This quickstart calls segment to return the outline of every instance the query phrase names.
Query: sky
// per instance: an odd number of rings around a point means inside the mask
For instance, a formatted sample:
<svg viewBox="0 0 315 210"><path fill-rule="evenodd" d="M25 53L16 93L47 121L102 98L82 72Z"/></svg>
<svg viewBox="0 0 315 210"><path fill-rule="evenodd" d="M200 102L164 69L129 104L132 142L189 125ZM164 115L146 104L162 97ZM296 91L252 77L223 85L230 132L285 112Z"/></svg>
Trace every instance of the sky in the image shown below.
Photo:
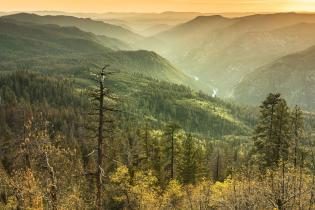
<svg viewBox="0 0 315 210"><path fill-rule="evenodd" d="M315 12L315 0L0 0L0 11L33 11L44 10L55 11L78 12L96 12L100 13L105 12L152 12L175 11L213 12L275 12L298 11L306 11Z"/></svg>

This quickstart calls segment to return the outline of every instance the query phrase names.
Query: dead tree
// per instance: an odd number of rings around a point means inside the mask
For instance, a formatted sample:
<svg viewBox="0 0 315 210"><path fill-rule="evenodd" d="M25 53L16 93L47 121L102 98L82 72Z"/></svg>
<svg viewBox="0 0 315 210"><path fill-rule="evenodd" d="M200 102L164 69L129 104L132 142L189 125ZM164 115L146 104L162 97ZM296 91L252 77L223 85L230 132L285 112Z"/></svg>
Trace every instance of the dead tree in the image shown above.
<svg viewBox="0 0 315 210"><path fill-rule="evenodd" d="M47 152L45 152L45 156L47 168L49 173L49 177L51 181L51 183L49 189L49 193L51 198L51 202L52 210L57 210L58 208L57 189L57 180L55 175L55 171L53 167L51 166L49 162L49 158Z"/></svg>
<svg viewBox="0 0 315 210"><path fill-rule="evenodd" d="M104 162L104 158L106 155L104 149L104 139L105 123L110 123L113 121L107 118L113 112L118 112L118 110L113 107L114 102L116 98L112 96L109 88L105 84L107 77L114 72L107 71L110 65L105 65L99 72L94 75L94 80L96 84L96 88L93 89L90 93L90 97L93 104L93 109L91 115L97 118L97 133L96 137L97 141L97 148L91 152L88 156L92 155L96 150L97 158L96 156L97 162L96 160L97 166L96 171L91 173L86 173L86 175L93 175L96 179L96 209L101 210L102 208L102 203L103 179L105 176Z"/></svg>

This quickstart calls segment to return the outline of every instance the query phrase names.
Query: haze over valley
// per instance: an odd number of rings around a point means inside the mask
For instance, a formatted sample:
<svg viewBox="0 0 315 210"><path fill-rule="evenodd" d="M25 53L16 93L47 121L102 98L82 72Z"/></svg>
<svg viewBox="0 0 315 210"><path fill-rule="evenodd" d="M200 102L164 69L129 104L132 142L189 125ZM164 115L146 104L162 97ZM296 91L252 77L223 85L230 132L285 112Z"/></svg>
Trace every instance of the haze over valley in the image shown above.
<svg viewBox="0 0 315 210"><path fill-rule="evenodd" d="M217 92L219 97L236 99L243 96L235 93L235 88L241 85L248 75L253 75L259 68L290 54L305 50L315 44L314 32L315 15L311 14L291 13L265 14L253 15L246 13L234 13L219 15L215 15L199 13L183 13L169 12L157 14L143 13L115 13L95 14L83 13L74 15L82 17L74 17L67 13L55 12L36 12L41 15L21 13L2 17L1 20L15 20L21 22L28 22L36 24L53 24L65 27L73 26L83 31L94 33L98 39L108 39L102 42L104 46L115 50L144 50L153 51L168 60L168 62L188 77L200 84L194 86L208 93ZM142 33L134 24L141 20L146 23L146 32ZM262 92L261 98L257 98L255 104L259 103L267 92ZM87 18L83 16L91 16L96 19ZM50 13L55 15L42 15Z"/></svg>

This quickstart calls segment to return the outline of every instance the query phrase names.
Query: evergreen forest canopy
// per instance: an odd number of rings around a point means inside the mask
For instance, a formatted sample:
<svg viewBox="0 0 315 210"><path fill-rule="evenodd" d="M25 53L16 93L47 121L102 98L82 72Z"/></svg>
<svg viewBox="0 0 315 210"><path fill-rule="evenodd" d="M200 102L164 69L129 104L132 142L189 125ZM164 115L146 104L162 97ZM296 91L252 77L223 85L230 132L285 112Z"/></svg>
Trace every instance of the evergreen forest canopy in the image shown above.
<svg viewBox="0 0 315 210"><path fill-rule="evenodd" d="M166 59L153 51L139 50L140 43L161 43L158 37L171 41L178 32L193 39L191 34L184 34L197 22L201 21L196 29L208 26L208 17L201 17L183 24L153 38L145 38L126 28L90 19L65 16L40 16L32 14L18 14L0 17L0 209L53 209L137 209L141 210L196 209L208 210L217 209L315 209L315 140L314 136L315 122L311 94L312 77L304 83L306 77L312 74L311 54L314 48L283 58L250 74L235 88L236 101L216 97L211 83L191 75L174 66L167 58L167 52L163 53ZM288 88L281 86L281 93L261 86L268 83L271 72L291 62L292 79L298 70L305 72L294 85L297 90L295 95L287 96L291 94ZM224 24L235 33L234 23L239 25L238 34L243 34L244 27L251 29L253 19L257 19L260 25L266 21L263 16L229 19L218 16L209 17L213 30ZM276 16L273 29L283 24L282 15L265 15L272 20ZM290 24L296 23L299 19L310 20L313 15L300 17L290 14ZM274 83L288 84L288 81L274 79ZM210 31L201 31L200 36L209 36ZM259 83L254 79L261 75ZM258 106L257 101L264 97Z"/></svg>

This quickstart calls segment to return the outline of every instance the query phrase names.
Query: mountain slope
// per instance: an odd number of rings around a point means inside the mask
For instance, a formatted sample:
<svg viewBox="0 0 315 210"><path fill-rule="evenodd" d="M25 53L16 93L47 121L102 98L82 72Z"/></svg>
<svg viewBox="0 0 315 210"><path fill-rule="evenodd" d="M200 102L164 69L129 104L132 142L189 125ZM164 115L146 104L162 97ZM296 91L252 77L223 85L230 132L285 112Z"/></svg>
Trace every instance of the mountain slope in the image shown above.
<svg viewBox="0 0 315 210"><path fill-rule="evenodd" d="M104 60L114 64L113 67L122 71L135 72L140 72L145 75L149 75L154 78L158 78L162 80L168 81L172 81L176 83L182 83L189 80L189 78L183 74L171 64L171 63L154 52L144 51L143 49L138 51L120 51L116 52L106 53Z"/></svg>
<svg viewBox="0 0 315 210"><path fill-rule="evenodd" d="M91 33L84 32L74 27L62 27L54 25L42 25L30 23L25 23L4 19L0 19L0 70L17 70L23 68L45 72L51 74L64 74L70 76L85 78L88 74L89 69L93 68L97 65L101 66L105 64L110 64L112 68L123 71L140 73L153 78L181 84L186 84L198 90L208 87L191 78L170 64L171 63L154 52L144 51L116 51L103 46L109 43L104 39Z"/></svg>
<svg viewBox="0 0 315 210"><path fill-rule="evenodd" d="M41 25L29 23L24 23L0 18L0 34L2 37L1 41L2 45L0 46L2 50L0 54L4 54L14 50L13 45L20 49L20 54L23 50L25 54L36 55L44 55L62 53L79 52L79 53L111 51L111 49L117 50L118 49L131 49L128 45L122 41L104 36L97 36L91 33L85 32L73 27L62 27L55 25Z"/></svg>
<svg viewBox="0 0 315 210"><path fill-rule="evenodd" d="M0 19L0 34L1 38L0 40L1 44L0 57L5 58L12 58L30 57L39 56L58 55L61 53L67 54L74 53L78 53L82 54L86 53L110 51L112 50L102 45L101 45L97 37L92 34L87 33L75 28L64 28L53 25L39 25L19 23Z"/></svg>
<svg viewBox="0 0 315 210"><path fill-rule="evenodd" d="M252 128L252 122L255 121L255 115L249 110L194 91L187 87L170 83L158 81L139 74L131 74L127 72L121 72L108 77L107 84L120 99L122 112L128 120L130 114L134 121L145 121L152 127L157 125L160 127L170 122L177 122L184 130L200 135L211 137L221 137L225 135L248 135ZM56 77L50 76L49 77L25 71L20 71L8 74L0 74L0 105L20 102L24 101L41 108L40 104L46 104L42 107L53 107L57 109L80 109L87 110L87 98L74 88L73 83L63 79L59 76ZM78 112L74 119L87 117ZM58 123L53 117L52 123ZM87 83L92 81L86 78Z"/></svg>
<svg viewBox="0 0 315 210"><path fill-rule="evenodd" d="M267 64L288 54L294 53L305 49L311 46L315 43L315 23L301 23L290 26L269 31L257 32L248 32L238 38L232 42L226 47L216 54L211 54L211 58L205 59L200 70L197 70L197 75L201 75L201 78L215 78L218 82L213 81L225 96L230 96L231 92L230 91L242 78L255 69L263 65ZM201 57L203 51L194 54L198 57ZM211 69L209 71L202 69Z"/></svg>
<svg viewBox="0 0 315 210"><path fill-rule="evenodd" d="M146 28L139 33L143 34L145 36L152 36L154 35L170 29L171 27L172 29L172 26L167 24L155 24L157 25L150 26L147 28Z"/></svg>
<svg viewBox="0 0 315 210"><path fill-rule="evenodd" d="M236 99L244 103L259 104L269 92L279 92L286 98L290 105L298 105L308 110L315 110L315 101L314 97L315 93L315 46L299 53L292 54L279 59L256 70L247 76L237 86L234 93Z"/></svg>
<svg viewBox="0 0 315 210"><path fill-rule="evenodd" d="M209 16L211 17L204 16L200 16L186 23L178 25L171 29L156 35L147 39L144 43L144 47L156 50L169 58L174 61L177 61L179 64L192 50L200 48L198 47L203 44L204 40L208 38L211 33L221 28L232 24L231 19L225 18L221 16Z"/></svg>
<svg viewBox="0 0 315 210"><path fill-rule="evenodd" d="M105 23L106 22L112 23L116 25L117 21L116 20L124 21L127 24L123 24L129 26L145 36L149 34L143 33L145 29L158 25L166 25L175 26L184 23L193 19L199 16L204 16L221 15L227 17L237 17L249 15L254 13L211 13L189 12L183 12L165 11L167 12L157 13L111 13L97 14L92 17L99 19L103 19ZM113 22L110 21L114 20Z"/></svg>
<svg viewBox="0 0 315 210"><path fill-rule="evenodd" d="M87 18L80 18L69 16L41 16L33 14L21 13L19 14L9 15L1 18L20 21L36 23L37 24L54 24L62 26L67 26L76 27L84 31L91 32L97 35L104 35L109 37L116 38L128 43L132 43L142 38L141 36L119 26L108 24L101 21L97 21Z"/></svg>
<svg viewBox="0 0 315 210"><path fill-rule="evenodd" d="M222 101L218 98L214 98L200 92L196 92L185 86L151 79L138 74L130 74L123 72L114 76L110 79L114 88L113 90L121 96L123 100L127 101L131 107L127 110L135 110L136 113L154 122L169 122L167 121L176 122L186 130L206 136L235 135L246 135L252 128L252 122L255 122L256 116L252 111L234 104Z"/></svg>
<svg viewBox="0 0 315 210"><path fill-rule="evenodd" d="M219 89L219 96L229 97L233 88L244 76L253 70L263 65L288 54L299 51L311 46L315 43L314 36L313 23L315 23L315 14L308 14L282 13L280 14L274 14L254 15L237 18L226 18L219 16L210 16L200 17L157 35L147 40L146 45L148 49L155 50L188 73L195 76Z"/></svg>

